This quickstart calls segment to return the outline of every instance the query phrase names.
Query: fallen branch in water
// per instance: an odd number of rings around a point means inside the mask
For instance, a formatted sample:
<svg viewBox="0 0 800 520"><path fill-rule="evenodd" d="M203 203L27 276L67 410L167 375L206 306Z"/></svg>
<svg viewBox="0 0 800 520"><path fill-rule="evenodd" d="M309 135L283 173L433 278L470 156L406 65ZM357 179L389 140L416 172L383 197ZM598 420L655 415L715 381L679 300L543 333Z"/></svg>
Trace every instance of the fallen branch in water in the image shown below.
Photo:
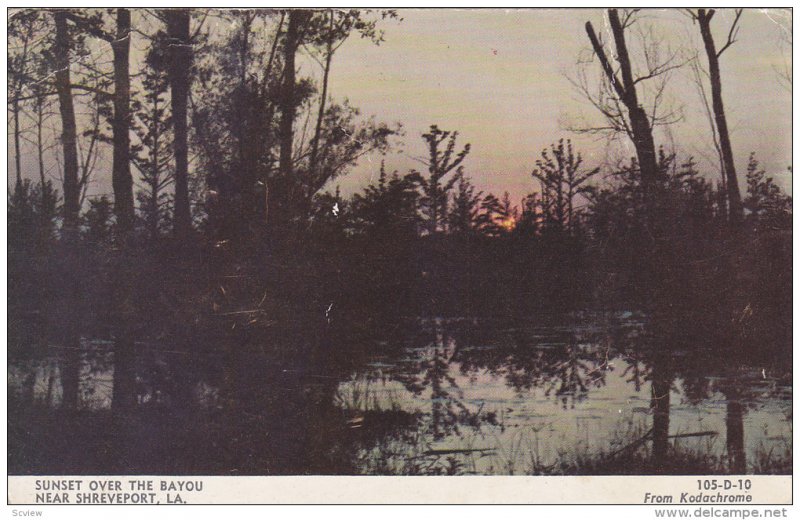
<svg viewBox="0 0 800 520"><path fill-rule="evenodd" d="M485 449L433 449L427 450L422 454L426 456L431 455L439 455L462 454L478 452L485 452L492 453L496 450L487 448Z"/></svg>
<svg viewBox="0 0 800 520"><path fill-rule="evenodd" d="M613 457L625 451L639 446L647 442L652 440L652 429L650 429L645 435L631 443L609 454L609 457ZM719 433L715 431L699 431L701 432L686 433L669 435L665 438L670 439L709 436L715 436Z"/></svg>
<svg viewBox="0 0 800 520"><path fill-rule="evenodd" d="M700 432L690 433L670 435L666 438L672 439L679 438L691 437L710 436L715 436L719 433L715 431L702 431Z"/></svg>

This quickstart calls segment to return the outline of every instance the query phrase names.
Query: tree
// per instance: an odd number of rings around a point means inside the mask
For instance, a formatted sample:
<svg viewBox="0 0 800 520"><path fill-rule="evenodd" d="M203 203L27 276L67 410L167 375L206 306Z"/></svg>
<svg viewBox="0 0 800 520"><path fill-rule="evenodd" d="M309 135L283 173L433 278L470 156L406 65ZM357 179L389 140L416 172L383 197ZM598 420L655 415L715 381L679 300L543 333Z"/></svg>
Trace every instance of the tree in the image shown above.
<svg viewBox="0 0 800 520"><path fill-rule="evenodd" d="M717 132L713 111L710 105L707 93L704 85L703 76L706 72L699 63L697 59L691 61L692 78L702 102L704 112L708 120L712 135L712 142L715 150L720 171L720 184L722 191L721 208L727 219L727 179L725 171L725 163Z"/></svg>
<svg viewBox="0 0 800 520"><path fill-rule="evenodd" d="M450 232L455 234L468 235L476 231L479 224L480 205L482 200L483 191L476 192L476 188L466 176L462 176L458 182L457 189L453 195L449 210L448 219L448 227Z"/></svg>
<svg viewBox="0 0 800 520"><path fill-rule="evenodd" d="M114 107L113 130L113 158L112 181L114 193L114 206L117 226L123 237L132 231L134 220L133 184L130 167L131 160L130 151L130 84L129 61L131 26L131 17L129 9L119 8L116 12L116 33L111 42L114 59Z"/></svg>
<svg viewBox="0 0 800 520"><path fill-rule="evenodd" d="M36 44L36 39L41 34L41 15L37 10L27 9L16 12L9 18L8 31L9 42L8 65L8 98L10 99L12 114L15 163L15 190L21 188L22 180L21 128L20 123L21 107L24 88L34 82L31 69L35 64L34 48Z"/></svg>
<svg viewBox="0 0 800 520"><path fill-rule="evenodd" d="M99 248L111 246L113 236L114 214L114 208L112 202L106 195L89 199L89 206L83 217L85 228L84 232L86 240L94 247Z"/></svg>
<svg viewBox="0 0 800 520"><path fill-rule="evenodd" d="M603 44L596 34L591 22L586 23L585 28L595 54L598 58L605 78L604 86L598 96L593 95L586 84L577 84L582 92L607 119L608 126L588 129L584 131L607 131L626 134L633 143L636 150L645 197L649 199L657 173L657 160L653 134L653 126L669 124L680 118L673 110L663 114L658 113L669 73L682 65L677 59L677 52L663 60L659 59L656 45L645 46L643 52L647 71L635 77L626 39L626 31L635 21L636 10L625 11L622 18L616 9L608 9L608 17L615 45L614 55L618 64L618 70L613 66L608 58ZM646 110L637 88L647 81L659 80L654 89L651 112Z"/></svg>
<svg viewBox="0 0 800 520"><path fill-rule="evenodd" d="M165 59L165 48L156 41L146 56L144 74L142 81L143 90L136 103L134 131L138 138L138 142L132 150L132 162L139 171L145 188L137 193L141 213L150 239L154 242L159 238L170 213L168 206L171 201L169 195L163 191L173 182L172 153L172 140L171 136L172 122L167 102L164 97L169 91L169 82Z"/></svg>
<svg viewBox="0 0 800 520"><path fill-rule="evenodd" d="M390 148L390 137L400 133L400 127L391 127L385 123L376 121L374 117L359 123L355 122L361 111L352 106L346 100L342 104L334 103L328 106L320 128L320 133L317 142L319 147L316 167L312 169L309 161L307 168L303 162L298 167L292 183L293 191L298 199L299 212L296 216L305 218L314 196L330 181L344 174L357 163L358 159L368 154L375 153L383 154ZM309 151L301 147L299 151L300 156L307 156Z"/></svg>
<svg viewBox="0 0 800 520"><path fill-rule="evenodd" d="M196 142L213 197L209 205L210 221L219 241L237 236L247 241L259 236L265 227L274 234L278 228L285 230L288 223L306 221L313 211L314 198L330 181L345 173L363 156L372 152L382 153L389 147L389 138L400 130L370 118L359 122L360 112L347 101L336 103L328 96L324 77L322 83L323 98L319 99L316 85L310 77L295 76L290 88L286 77L293 69L286 59L292 45L318 60L330 72L330 62L323 57L336 50L350 33L359 32L365 37L380 39L374 21L367 21L349 12L334 12L333 34L330 28L331 13L327 11L307 11L303 20L294 19L291 36L287 20L298 13L291 11L244 10L224 15L233 28L227 37L211 43L208 52L198 64L198 80L201 86L193 111ZM287 89L292 90L292 104L288 104Z"/></svg>
<svg viewBox="0 0 800 520"><path fill-rule="evenodd" d="M113 305L115 322L113 326L115 335L114 360L115 374L112 401L113 410L126 413L135 402L135 376L133 371L134 343L131 332L133 304L130 252L135 214L133 199L133 184L130 167L131 159L130 136L131 125L130 116L130 81L129 62L131 30L131 15L129 9L119 8L114 11L116 25L114 33L105 29L102 13L67 13L67 17L75 24L78 30L109 43L113 53L113 104L112 131L113 155L112 176L115 222L118 242L122 253L116 260L114 271Z"/></svg>
<svg viewBox="0 0 800 520"><path fill-rule="evenodd" d="M498 237L510 232L515 228L519 213L518 209L511 202L509 193L505 192L502 199L498 199L495 195L491 194L486 195L481 202L481 212L477 219L478 226L481 232L489 236Z"/></svg>
<svg viewBox="0 0 800 520"><path fill-rule="evenodd" d="M52 183L46 179L46 170L44 157L45 151L56 145L54 144L47 144L44 137L45 123L51 118L51 103L46 91L52 86L40 81L35 81L31 87L34 94L33 108L35 120L36 138L37 161L40 185L50 184L52 189ZM37 77L46 77L50 75L48 60L39 58L38 63ZM47 194L48 190L43 189L41 194L42 196L41 204L44 206L48 204Z"/></svg>
<svg viewBox="0 0 800 520"><path fill-rule="evenodd" d="M312 43L323 49L323 62L315 57L323 69L322 90L320 94L315 133L313 138L309 162L309 172L311 176L318 176L317 171L319 152L320 139L322 135L322 126L326 111L326 104L328 96L329 75L334 54L349 37L354 29L361 34L362 38L370 38L377 46L383 40L383 32L376 30L377 20L367 20L370 10L339 10L329 9L311 19L320 27L311 30L315 33L312 38ZM381 18L397 18L397 11L381 11Z"/></svg>
<svg viewBox="0 0 800 520"><path fill-rule="evenodd" d="M743 210L736 172L729 132L723 104L719 63L720 56L736 41L742 9L737 9L729 30L726 43L717 51L710 24L716 10L699 9L691 14L699 25L709 64L709 76L714 117L726 178L728 201L728 212L730 221L733 226L740 226L743 220Z"/></svg>
<svg viewBox="0 0 800 520"><path fill-rule="evenodd" d="M599 172L599 168L588 170L581 168L583 161L580 153L574 153L571 140L567 140L566 147L563 138L556 144L552 144L550 152L545 148L541 153L541 158L536 160L536 167L532 172L532 176L540 182L541 202L544 217L548 223L554 224L560 229L567 229L570 235L574 232L576 213L574 207L576 197L586 193L586 183Z"/></svg>
<svg viewBox="0 0 800 520"><path fill-rule="evenodd" d="M212 197L208 206L209 221L215 240L229 240L235 237L251 239L263 230L267 208L267 185L276 173L277 113L281 87L279 45L284 28L285 12L274 26L270 22L276 13L266 10L242 10L228 14L233 30L219 42L213 41L197 60L197 78L200 88L194 100L192 114L195 140L206 184ZM301 84L296 90L302 101L307 95ZM260 40L257 34L268 34Z"/></svg>
<svg viewBox="0 0 800 520"><path fill-rule="evenodd" d="M171 89L172 118L174 130L175 180L174 219L174 232L177 239L182 242L187 239L192 227L188 184L188 145L187 108L191 82L191 70L193 58L193 51L190 33L190 11L186 9L171 9L164 12L169 40L168 50L169 62L168 72Z"/></svg>
<svg viewBox="0 0 800 520"><path fill-rule="evenodd" d="M434 234L441 230L441 226L446 220L449 194L455 184L463 175L463 168L461 164L470 152L470 144L466 144L460 152L456 153L456 140L459 132L453 132L440 130L437 125L432 125L429 131L422 135L428 146L428 160L419 160L428 167L427 176L423 176L414 170L420 177L423 196L421 200L422 211L425 221L426 231L430 234ZM439 149L445 143L444 150Z"/></svg>
<svg viewBox="0 0 800 520"><path fill-rule="evenodd" d="M376 184L371 184L365 188L363 194L355 194L350 205L350 211L356 232L371 239L382 241L387 239L394 240L416 236L417 214L417 206L419 177L413 173L400 177L397 171L388 176L382 161L378 180Z"/></svg>
<svg viewBox="0 0 800 520"><path fill-rule="evenodd" d="M78 32L90 35L110 44L113 54L113 114L111 118L113 151L112 182L114 193L114 206L117 228L124 241L132 229L134 220L133 183L130 168L130 79L129 65L131 22L131 15L128 9L120 8L113 11L116 23L115 31L106 31L102 13L60 11L66 18L74 23ZM82 87L101 97L108 94L96 88Z"/></svg>
<svg viewBox="0 0 800 520"><path fill-rule="evenodd" d="M792 197L786 195L774 181L772 177L767 176L765 170L759 167L759 163L755 157L755 153L751 153L748 163L747 174L747 195L743 203L744 208L748 210L750 219L769 229L791 229L792 211Z"/></svg>
<svg viewBox="0 0 800 520"><path fill-rule="evenodd" d="M76 121L72 93L72 86L70 74L71 60L70 55L72 46L70 33L67 21L68 13L61 9L53 11L56 33L53 51L55 71L55 87L58 94L59 106L61 117L64 170L63 174L64 220L64 231L68 240L72 239L77 231L80 207L79 198L77 139Z"/></svg>
<svg viewBox="0 0 800 520"><path fill-rule="evenodd" d="M307 23L311 16L311 11L303 10L290 10L288 17L288 24L283 43L283 49L284 71L279 103L281 116L279 127L279 141L280 145L279 168L277 173L268 185L268 209L267 222L272 232L273 238L278 233L285 231L291 214L289 186L294 173L294 158L293 154L294 140L294 124L296 117L299 98L297 94L296 69L295 59L301 40L302 27Z"/></svg>

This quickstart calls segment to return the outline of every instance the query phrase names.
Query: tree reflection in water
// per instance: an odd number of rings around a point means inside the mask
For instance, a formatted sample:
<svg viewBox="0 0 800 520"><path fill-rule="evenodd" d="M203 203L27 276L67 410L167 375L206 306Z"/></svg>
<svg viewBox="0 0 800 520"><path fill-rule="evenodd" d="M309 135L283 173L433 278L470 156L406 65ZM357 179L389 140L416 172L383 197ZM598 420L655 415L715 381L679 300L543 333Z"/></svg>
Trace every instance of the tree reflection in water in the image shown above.
<svg viewBox="0 0 800 520"><path fill-rule="evenodd" d="M83 341L80 353L78 415L40 414L41 428L28 431L29 445L77 452L59 459L21 450L27 468L51 474L82 469L132 473L290 474L369 473L451 474L536 472L599 473L672 473L684 471L776 471L774 463L764 465L759 448L775 459L772 449L792 443L784 438L791 428L784 415L790 379L776 379L775 353L744 360L708 345L697 346L684 334L671 334L652 320L629 314L574 315L563 321L482 320L430 318L356 328L308 319L304 328L248 327L244 319L221 321L216 337L184 338L180 348L163 348L160 344L136 343L134 418L123 431L106 419L113 385L113 343ZM37 409L63 407L63 353L41 341L41 349L26 350L28 357L12 360L9 378L12 405L21 417L36 417ZM685 447L694 445L706 465L689 465ZM769 432L759 433L755 420L769 424ZM47 434L61 420L63 435ZM97 458L78 456L78 449Z"/></svg>

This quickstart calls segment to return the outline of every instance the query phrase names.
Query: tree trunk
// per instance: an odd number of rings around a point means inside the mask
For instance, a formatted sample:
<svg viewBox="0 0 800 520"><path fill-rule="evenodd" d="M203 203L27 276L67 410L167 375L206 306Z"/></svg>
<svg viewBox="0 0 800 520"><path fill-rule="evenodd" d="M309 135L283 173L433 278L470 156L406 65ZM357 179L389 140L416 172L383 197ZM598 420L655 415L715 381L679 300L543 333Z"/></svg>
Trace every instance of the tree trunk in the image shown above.
<svg viewBox="0 0 800 520"><path fill-rule="evenodd" d="M653 461L657 469L661 469L667 460L669 445L670 401L671 379L665 371L663 366L663 362L656 362L652 368L652 403L651 407L653 411L653 450L652 448Z"/></svg>
<svg viewBox="0 0 800 520"><path fill-rule="evenodd" d="M649 191L656 177L656 152L650 122L644 109L639 105L633 77L631 64L624 35L624 29L621 23L616 9L609 9L608 13L617 51L617 59L620 65L625 96L623 100L629 112L634 142L639 160L643 184L646 193Z"/></svg>
<svg viewBox="0 0 800 520"><path fill-rule="evenodd" d="M296 82L295 59L296 53L299 43L299 32L302 25L307 20L307 12L300 10L292 10L289 14L288 24L284 44L284 65L283 82L280 100L281 119L279 126L280 151L279 164L279 172L273 178L268 191L269 199L268 204L270 212L268 219L270 234L274 237L286 230L289 219L289 188L293 173L293 151L294 131L293 124L296 117Z"/></svg>
<svg viewBox="0 0 800 520"><path fill-rule="evenodd" d="M616 9L608 9L609 20L614 38L622 81L617 78L594 31L590 22L586 22L586 30L594 49L609 80L628 111L630 124L631 136L636 151L641 173L642 184L647 204L657 172L655 146L649 119L644 109L639 105L629 56L625 39L623 27Z"/></svg>
<svg viewBox="0 0 800 520"><path fill-rule="evenodd" d="M58 95L62 127L62 139L64 166L63 183L63 189L64 235L69 240L74 239L77 232L80 206L79 202L78 163L75 113L73 103L70 74L70 40L67 23L67 13L58 9L54 14L56 30L54 54L56 68L55 75L55 85Z"/></svg>
<svg viewBox="0 0 800 520"><path fill-rule="evenodd" d="M74 334L72 328L68 326L68 330L66 331L64 344L65 348L61 368L62 400L61 405L64 410L75 410L78 408L80 399L80 366L81 362L80 347L80 337Z"/></svg>
<svg viewBox="0 0 800 520"><path fill-rule="evenodd" d="M129 250L131 246L134 220L134 211L130 162L130 91L129 58L131 19L129 10L121 8L117 10L117 30L115 39L111 43L114 56L114 81L113 160L112 181L114 193L114 204L120 248L115 271L116 282L115 295L115 324L114 379L112 401L112 407L117 411L126 411L131 409L135 403L135 377L133 363L134 340L131 328L133 310L132 279L133 275Z"/></svg>
<svg viewBox="0 0 800 520"><path fill-rule="evenodd" d="M79 316L77 310L80 299L81 287L76 270L80 264L76 250L80 207L79 196L77 141L76 121L71 88L70 67L70 53L71 47L66 10L57 10L53 13L56 31L53 50L55 65L55 85L58 96L62 127L62 139L64 166L63 177L63 236L65 247L63 259L64 273L67 281L64 298L64 338L65 356L62 375L63 396L61 405L66 409L74 409L78 406L79 394L80 348Z"/></svg>
<svg viewBox="0 0 800 520"><path fill-rule="evenodd" d="M16 180L15 185L15 192L19 190L22 184L21 167L20 132L19 118L20 108L18 99L14 99L12 106L14 125L14 131L15 165ZM19 92L17 92L15 97L19 97Z"/></svg>
<svg viewBox="0 0 800 520"><path fill-rule="evenodd" d="M726 444L729 461L729 469L732 474L745 474L747 468L744 444L743 407L741 403L738 399L732 397L728 397L726 416Z"/></svg>
<svg viewBox="0 0 800 520"><path fill-rule="evenodd" d="M172 116L174 128L175 179L174 232L177 239L182 242L187 239L191 230L191 218L188 191L188 147L187 108L190 85L190 71L193 55L190 39L190 12L185 9L174 9L166 12L167 22L167 30L170 41L169 52L170 61L169 74L171 93Z"/></svg>
<svg viewBox="0 0 800 520"><path fill-rule="evenodd" d="M334 13L330 9L329 36L327 43L325 68L324 69L322 89L319 108L309 164L310 182L311 184L309 192L313 190L316 182L317 176L319 145L328 92L329 72L330 72L333 53L334 23ZM311 192L307 194L308 204L315 193Z"/></svg>
<svg viewBox="0 0 800 520"><path fill-rule="evenodd" d="M721 78L719 66L719 57L710 27L710 22L715 11L711 10L706 13L704 9L699 9L697 17L709 64L709 74L711 86L712 104L723 161L727 187L729 220L731 224L738 227L743 221L743 207L737 179L734 160L721 92Z"/></svg>
<svg viewBox="0 0 800 520"><path fill-rule="evenodd" d="M44 152L43 130L44 118L44 100L43 96L39 96L36 101L37 123L37 154L40 182L42 189L41 197L42 207L44 208L46 197L44 188L45 182L45 169L43 156Z"/></svg>
<svg viewBox="0 0 800 520"><path fill-rule="evenodd" d="M114 72L114 86L113 151L113 159L112 182L114 194L114 206L118 230L123 239L132 231L134 220L133 186L130 165L130 88L129 61L131 18L129 10L120 7L117 11L117 27L116 38L112 41Z"/></svg>
<svg viewBox="0 0 800 520"><path fill-rule="evenodd" d="M21 133L19 121L20 113L20 103L19 99L22 93L22 86L24 74L28 58L28 48L31 35L30 30L24 41L21 59L20 70L17 71L18 76L14 82L13 93L14 99L12 105L12 109L14 124L15 169L16 173L15 191L21 188L22 183L21 166L21 146L20 148Z"/></svg>
<svg viewBox="0 0 800 520"><path fill-rule="evenodd" d="M157 242L159 237L159 224L160 220L159 209L159 197L161 185L160 173L161 165L158 163L161 157L160 148L160 131L158 119L159 115L159 96L157 93L152 96L153 107L150 131L152 135L152 143L150 154L151 186L150 184L151 194L150 208L147 210L148 226L151 241L154 246Z"/></svg>

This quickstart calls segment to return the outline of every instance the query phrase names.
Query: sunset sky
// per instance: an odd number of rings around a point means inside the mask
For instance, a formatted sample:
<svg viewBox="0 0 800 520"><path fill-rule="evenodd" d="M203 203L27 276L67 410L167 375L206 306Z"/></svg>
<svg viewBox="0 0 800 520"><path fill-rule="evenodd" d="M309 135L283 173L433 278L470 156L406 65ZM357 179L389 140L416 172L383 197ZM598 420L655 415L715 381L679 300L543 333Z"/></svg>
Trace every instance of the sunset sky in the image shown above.
<svg viewBox="0 0 800 520"><path fill-rule="evenodd" d="M634 154L631 145L623 140L610 146L605 139L571 133L567 127L600 123L597 112L578 93L567 78L576 76L576 61L592 57L583 24L590 20L606 42L610 42L603 11L595 9L530 10L400 10L401 21L384 21L385 41L379 46L353 36L336 53L330 79L330 95L339 102L346 97L367 117L374 115L378 120L402 123L405 132L398 147L385 157L388 171L423 167L413 158L425 156L421 135L431 124L460 132L459 142L472 144L472 152L464 163L466 172L481 189L500 194L507 189L516 200L536 188L529 174L541 149L561 138L572 138L590 166L600 166ZM791 191L791 178L786 169L791 163L791 95L776 71L791 67L791 15L786 11L745 11L737 41L721 58L723 93L737 164L742 180L750 151L756 151L761 162L782 186ZM657 143L677 152L680 160L693 155L705 171L716 178L718 170L708 121L688 65L672 72L666 91L666 102L682 113L683 120L657 135ZM707 65L697 26L684 14L677 11L647 10L632 28L630 47L635 59L637 52L636 32L650 29L661 40L661 53L687 62L698 51L701 64ZM347 194L361 189L378 172L381 156L374 155L364 158L355 170L334 182ZM89 194L110 193L110 149L103 151L109 167L100 168ZM724 42L733 13L723 9L711 22L719 45ZM300 76L320 76L319 65L308 59L299 61ZM592 81L600 71L596 60L586 68ZM26 159L24 167L29 176L34 176L34 160ZM137 70L141 52L133 51L131 71ZM144 41L135 34L133 48L144 49ZM13 179L13 150L9 151L9 179ZM105 42L98 42L98 49L108 50Z"/></svg>
<svg viewBox="0 0 800 520"><path fill-rule="evenodd" d="M562 137L572 139L584 153L587 164L595 166L618 157L622 152L599 138L574 135L565 129L582 121L599 123L598 113L576 91L566 77L575 75L577 59L590 56L584 24L589 20L608 43L612 38L605 28L604 11L594 9L566 10L402 10L403 21L384 23L386 40L379 48L359 39L346 42L338 56L331 79L333 97L347 97L366 114L372 114L389 121L402 121L406 132L404 151L387 156L387 168L403 171L420 165L408 157L425 155L421 134L431 124L460 132L462 142L471 142L473 150L465 164L468 173L481 188L495 192L510 191L517 199L535 187L529 174L542 148ZM782 185L790 189L790 174L784 173L791 162L791 94L781 86L775 68L783 68L791 53L781 46L781 33L791 26L786 12L748 10L743 14L738 40L721 58L724 99L738 168L743 178L749 152L756 151L760 160ZM718 172L715 158L709 124L688 66L673 72L666 93L675 106L683 105L684 121L670 127L673 140L659 136L656 144L673 145L681 158L689 155ZM664 46L687 55L698 51L702 64L707 66L698 28L685 14L674 11L644 11L639 26L650 26L666 40ZM367 163L341 182L342 187L361 186L378 169ZM723 43L734 12L723 9L712 22L717 40ZM595 60L588 72L595 74L601 68ZM632 147L626 143L625 157L633 155Z"/></svg>

